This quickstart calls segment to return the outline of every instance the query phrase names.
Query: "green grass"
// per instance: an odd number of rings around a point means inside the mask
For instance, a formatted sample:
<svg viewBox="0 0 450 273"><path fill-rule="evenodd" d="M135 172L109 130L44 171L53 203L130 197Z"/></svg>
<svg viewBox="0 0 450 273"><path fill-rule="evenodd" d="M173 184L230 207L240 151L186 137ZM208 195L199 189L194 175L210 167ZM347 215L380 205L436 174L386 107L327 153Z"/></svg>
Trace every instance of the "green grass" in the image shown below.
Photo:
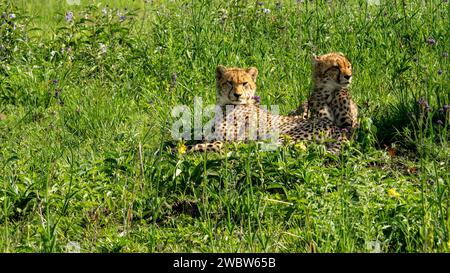
<svg viewBox="0 0 450 273"><path fill-rule="evenodd" d="M80 6L69 5L63 1L2 1L0 13L15 14L15 18L0 18L0 238L0 252L63 252L78 248L84 252L450 252L450 150L449 141L450 111L442 108L450 103L449 61L444 52L449 52L448 3L441 1L379 1L381 5L369 5L367 1L281 1L281 8L273 1L267 1L261 6L254 1L118 1L109 1L108 16L102 13L106 1L82 1ZM325 155L319 147L312 146L305 151L287 146L272 152L261 152L256 145L242 145L223 154L173 155L167 152L165 144L172 141L170 129L175 119L170 116L173 107L184 104L193 107L194 97L202 97L204 106L215 102L215 67L219 64L230 66L255 66L259 69L258 92L265 105L279 105L281 113L286 114L308 98L312 86L310 56L331 51L343 51L353 63L354 75L351 91L359 106L362 126L357 137L340 156ZM68 24L63 17L69 10L74 12L74 21ZM416 102L423 96L431 108L427 109ZM101 53L100 43L106 45L106 54ZM121 23L117 12L126 16Z"/></svg>

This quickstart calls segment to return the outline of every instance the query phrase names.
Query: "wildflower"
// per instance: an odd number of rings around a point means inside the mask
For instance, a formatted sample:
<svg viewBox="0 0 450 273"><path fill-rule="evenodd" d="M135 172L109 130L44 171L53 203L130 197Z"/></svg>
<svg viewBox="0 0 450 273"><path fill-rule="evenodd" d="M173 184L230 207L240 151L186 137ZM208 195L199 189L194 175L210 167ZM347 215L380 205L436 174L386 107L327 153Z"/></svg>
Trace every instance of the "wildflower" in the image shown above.
<svg viewBox="0 0 450 273"><path fill-rule="evenodd" d="M259 0L257 4L260 6L264 5L264 2L260 1Z"/></svg>
<svg viewBox="0 0 450 273"><path fill-rule="evenodd" d="M102 13L105 15L107 15L108 11L106 7L102 9Z"/></svg>
<svg viewBox="0 0 450 273"><path fill-rule="evenodd" d="M298 142L300 143L297 143L293 146L298 150L303 151L307 151L305 150L307 149L305 144L302 142Z"/></svg>
<svg viewBox="0 0 450 273"><path fill-rule="evenodd" d="M14 13L10 13L12 14L9 14L8 18L9 16L9 19L13 19L17 17L16 16Z"/></svg>
<svg viewBox="0 0 450 273"><path fill-rule="evenodd" d="M117 14L119 18L119 21L122 22L126 19L125 15L124 15L119 12Z"/></svg>
<svg viewBox="0 0 450 273"><path fill-rule="evenodd" d="M174 72L171 77L170 91L171 90L172 90L176 87L177 83L177 74L178 73Z"/></svg>
<svg viewBox="0 0 450 273"><path fill-rule="evenodd" d="M436 45L436 41L433 37L429 37L427 41L430 46L434 45L435 43Z"/></svg>
<svg viewBox="0 0 450 273"><path fill-rule="evenodd" d="M435 122L439 125L443 125L443 124L442 120L438 120Z"/></svg>
<svg viewBox="0 0 450 273"><path fill-rule="evenodd" d="M395 198L399 198L400 196L400 195L395 188L392 188L387 191L387 192L390 197Z"/></svg>
<svg viewBox="0 0 450 273"><path fill-rule="evenodd" d="M74 16L73 12L70 11L66 13L65 19L67 23L71 23L73 20Z"/></svg>
<svg viewBox="0 0 450 273"><path fill-rule="evenodd" d="M99 43L100 49L102 54L106 54L107 50L106 45L102 44L104 43Z"/></svg>
<svg viewBox="0 0 450 273"><path fill-rule="evenodd" d="M442 53L442 57L447 58L448 56L448 51L447 53L446 51Z"/></svg>
<svg viewBox="0 0 450 273"><path fill-rule="evenodd" d="M428 102L423 98L425 97L420 97L418 101L417 102L420 107L425 108L430 108Z"/></svg>
<svg viewBox="0 0 450 273"><path fill-rule="evenodd" d="M69 55L72 51L72 48L70 46L66 48L66 51Z"/></svg>
<svg viewBox="0 0 450 273"><path fill-rule="evenodd" d="M265 8L261 10L263 11L262 12L266 14L270 14L271 10L266 8Z"/></svg>
<svg viewBox="0 0 450 273"><path fill-rule="evenodd" d="M62 89L58 88L56 88L54 92L54 97L57 98L61 95L62 91Z"/></svg>
<svg viewBox="0 0 450 273"><path fill-rule="evenodd" d="M55 85L59 82L58 81L57 79L53 79L52 82L53 85Z"/></svg>
<svg viewBox="0 0 450 273"><path fill-rule="evenodd" d="M293 138L289 135L285 134L283 134L280 136L283 141L283 142L287 143L291 143L293 142Z"/></svg>
<svg viewBox="0 0 450 273"><path fill-rule="evenodd" d="M255 102L257 104L261 103L260 102L260 96L253 96L252 98Z"/></svg>
<svg viewBox="0 0 450 273"><path fill-rule="evenodd" d="M182 143L179 143L177 146L177 150L179 154L185 154L187 150L186 146Z"/></svg>
<svg viewBox="0 0 450 273"><path fill-rule="evenodd" d="M438 75L442 75L443 72L442 69L440 69L437 71Z"/></svg>
<svg viewBox="0 0 450 273"><path fill-rule="evenodd" d="M450 109L450 105L444 105L443 108L444 111L446 111Z"/></svg>

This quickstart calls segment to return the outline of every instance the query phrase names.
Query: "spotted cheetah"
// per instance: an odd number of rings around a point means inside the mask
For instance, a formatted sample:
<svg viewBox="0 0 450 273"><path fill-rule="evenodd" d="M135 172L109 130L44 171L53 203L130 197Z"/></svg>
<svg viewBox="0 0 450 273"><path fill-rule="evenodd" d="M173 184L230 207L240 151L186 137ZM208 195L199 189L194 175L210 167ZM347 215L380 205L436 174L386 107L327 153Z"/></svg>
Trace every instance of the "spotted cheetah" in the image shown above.
<svg viewBox="0 0 450 273"><path fill-rule="evenodd" d="M309 99L307 104L303 104L296 110L288 115L301 115L306 118L313 117L325 118L331 120L339 127L345 127L352 129L357 127L357 121L358 109L349 92L348 88L352 79L352 67L350 61L346 58L344 54L338 52L335 52L313 57L314 73L313 71L314 85L313 91Z"/></svg>
<svg viewBox="0 0 450 273"><path fill-rule="evenodd" d="M346 131L334 125L331 120L324 118L316 117L306 120L300 116L289 116L275 115L255 102L256 82L258 71L254 66L246 69L238 68L229 68L219 65L216 70L216 76L217 102L220 107L221 111L216 114L214 124L214 131L211 136L206 136L208 142L198 144L187 147L187 151L221 151L225 142L237 142L253 140L262 140L275 139L278 144L285 139L289 139L294 142L309 141L324 142L330 150L336 152L340 150L340 143L348 138ZM285 134L286 138L279 138Z"/></svg>

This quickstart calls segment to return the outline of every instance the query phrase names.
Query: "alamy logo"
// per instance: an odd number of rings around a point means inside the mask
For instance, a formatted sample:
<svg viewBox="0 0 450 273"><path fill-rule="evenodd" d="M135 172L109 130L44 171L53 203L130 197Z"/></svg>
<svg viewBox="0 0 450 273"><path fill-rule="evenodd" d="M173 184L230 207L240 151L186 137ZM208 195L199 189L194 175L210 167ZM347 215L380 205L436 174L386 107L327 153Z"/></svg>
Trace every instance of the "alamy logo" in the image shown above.
<svg viewBox="0 0 450 273"><path fill-rule="evenodd" d="M173 140L194 140L207 141L218 140L222 141L251 140L266 140L270 141L270 146L267 142L262 148L266 150L274 150L274 144L278 142L279 133L278 130L278 118L272 118L278 116L279 110L277 105L270 107L270 112L266 105L259 105L258 108L244 108L247 106L237 105L226 105L221 107L220 105L209 105L203 108L203 102L201 97L194 97L193 111L187 105L180 105L173 108L171 113L172 117L176 119L172 125L171 132Z"/></svg>
<svg viewBox="0 0 450 273"><path fill-rule="evenodd" d="M367 0L368 4L371 5L378 5L376 6L380 5L380 0Z"/></svg>
<svg viewBox="0 0 450 273"><path fill-rule="evenodd" d="M67 4L72 5L79 5L81 4L81 0L66 0Z"/></svg>

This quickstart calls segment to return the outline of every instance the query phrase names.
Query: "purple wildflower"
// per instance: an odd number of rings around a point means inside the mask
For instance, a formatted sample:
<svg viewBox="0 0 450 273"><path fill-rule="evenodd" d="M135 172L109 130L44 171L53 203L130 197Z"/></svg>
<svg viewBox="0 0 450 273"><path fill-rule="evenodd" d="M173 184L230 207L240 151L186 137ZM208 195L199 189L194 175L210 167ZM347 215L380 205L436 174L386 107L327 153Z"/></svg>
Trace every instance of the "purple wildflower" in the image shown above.
<svg viewBox="0 0 450 273"><path fill-rule="evenodd" d="M437 71L438 75L442 75L443 72L442 69L440 69Z"/></svg>
<svg viewBox="0 0 450 273"><path fill-rule="evenodd" d="M417 100L418 105L422 107L423 108L429 108L429 104L428 103L425 99L424 97L420 97L418 101Z"/></svg>
<svg viewBox="0 0 450 273"><path fill-rule="evenodd" d="M171 90L172 90L176 87L177 83L177 74L178 73L174 72L171 77L170 91Z"/></svg>
<svg viewBox="0 0 450 273"><path fill-rule="evenodd" d="M73 12L70 11L66 13L65 18L65 19L67 23L71 23L73 20L74 16Z"/></svg>
<svg viewBox="0 0 450 273"><path fill-rule="evenodd" d="M59 98L60 94L62 93L62 89L60 88L56 88L54 92L54 94L55 98Z"/></svg>
<svg viewBox="0 0 450 273"><path fill-rule="evenodd" d="M126 18L125 15L119 15L119 21L121 22L125 21Z"/></svg>
<svg viewBox="0 0 450 273"><path fill-rule="evenodd" d="M270 9L264 8L263 10L262 8L262 12L266 14L268 14L272 11Z"/></svg>
<svg viewBox="0 0 450 273"><path fill-rule="evenodd" d="M260 6L264 5L264 2L260 1L259 0L257 4Z"/></svg>
<svg viewBox="0 0 450 273"><path fill-rule="evenodd" d="M444 111L446 111L450 109L450 105L444 105L443 108Z"/></svg>
<svg viewBox="0 0 450 273"><path fill-rule="evenodd" d="M53 86L54 85L58 84L58 80L57 79L53 79L52 82Z"/></svg>
<svg viewBox="0 0 450 273"><path fill-rule="evenodd" d="M427 41L430 46L434 45L435 43L436 45L436 41L433 37L429 37Z"/></svg>
<svg viewBox="0 0 450 273"><path fill-rule="evenodd" d="M261 103L260 102L260 96L253 96L252 98L255 102L257 104Z"/></svg>
<svg viewBox="0 0 450 273"><path fill-rule="evenodd" d="M107 50L106 44L105 46L103 43L99 43L100 49L102 54L106 54Z"/></svg>
<svg viewBox="0 0 450 273"><path fill-rule="evenodd" d="M447 58L448 56L448 51L447 53L446 51L442 53L442 57Z"/></svg>
<svg viewBox="0 0 450 273"><path fill-rule="evenodd" d="M17 16L13 13L9 14L8 18L11 19L17 18L15 17Z"/></svg>

